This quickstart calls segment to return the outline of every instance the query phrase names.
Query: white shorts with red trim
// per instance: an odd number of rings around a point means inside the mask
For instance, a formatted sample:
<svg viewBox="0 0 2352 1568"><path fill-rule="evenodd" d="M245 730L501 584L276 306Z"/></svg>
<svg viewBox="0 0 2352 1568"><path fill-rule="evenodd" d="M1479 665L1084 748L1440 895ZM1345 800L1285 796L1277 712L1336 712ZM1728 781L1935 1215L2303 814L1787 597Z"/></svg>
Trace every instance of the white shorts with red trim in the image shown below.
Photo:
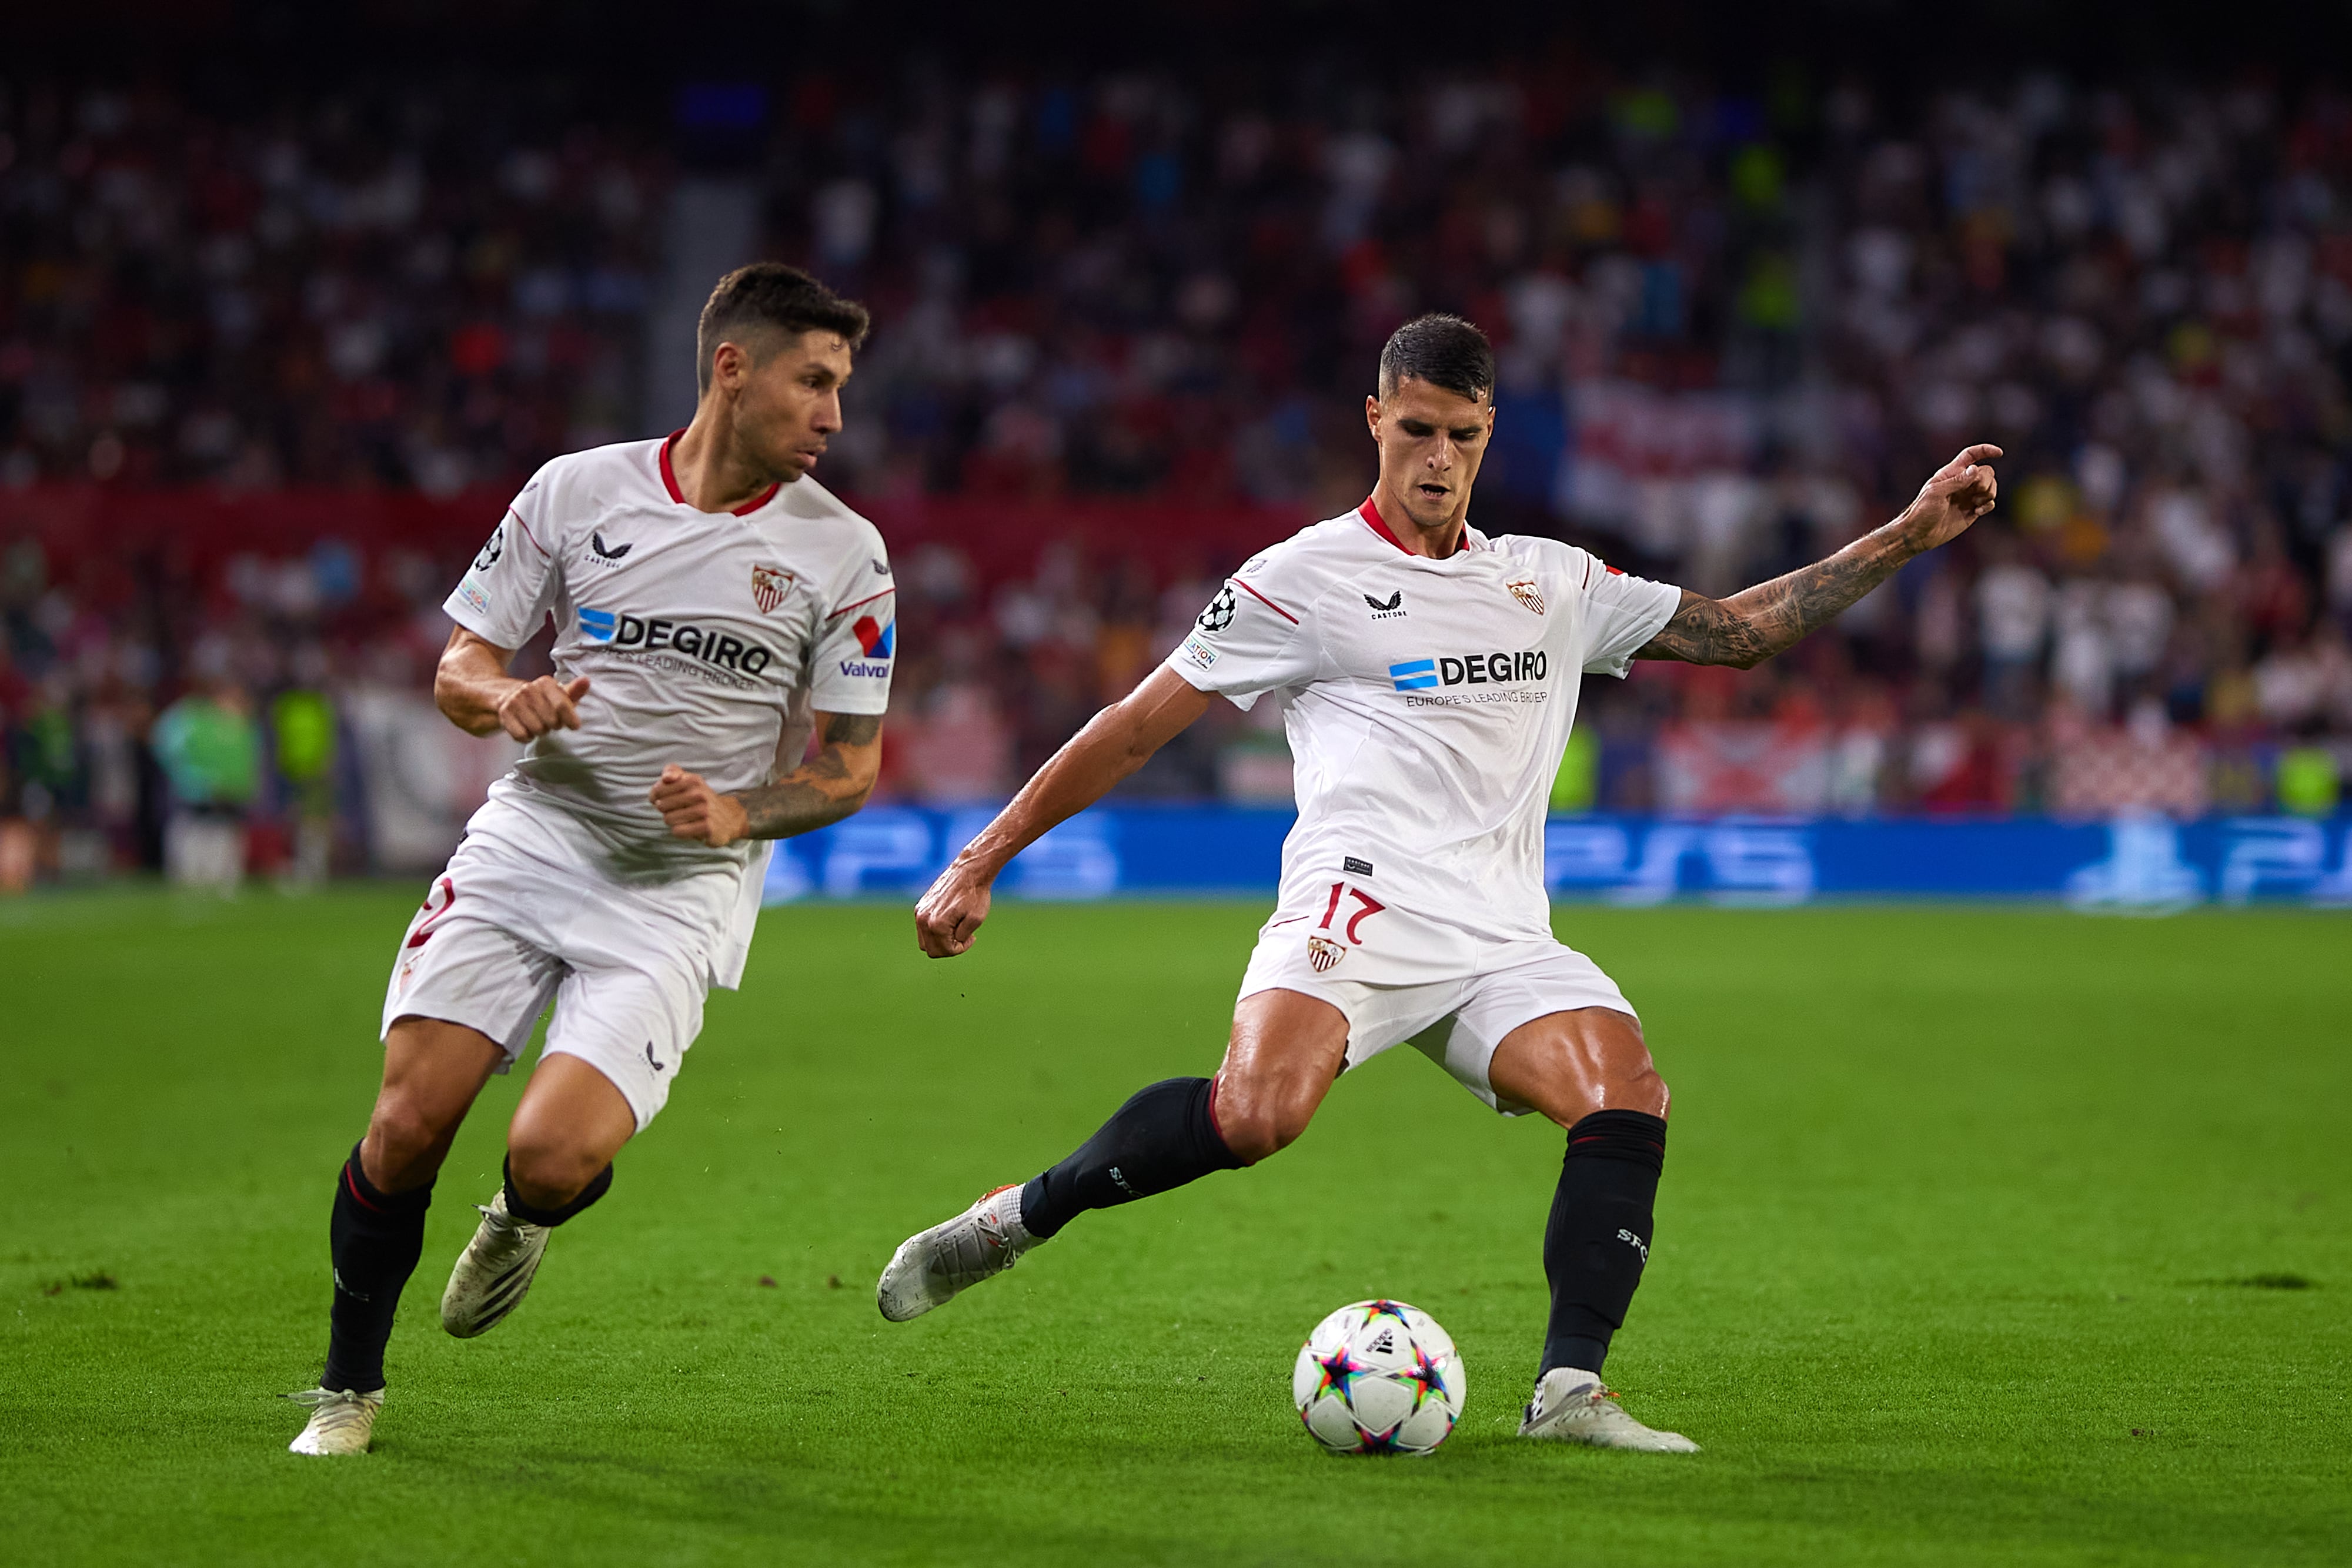
<svg viewBox="0 0 2352 1568"><path fill-rule="evenodd" d="M658 1113L701 1024L709 973L709 935L688 912L700 913L701 899L680 899L670 888L623 886L580 866L553 864L502 840L476 831L461 843L404 935L381 1018L384 1035L403 1017L433 1018L477 1030L506 1053L497 1071L507 1071L526 1048L541 1014L555 1004L542 1053L577 1056L603 1073L626 1098L641 1132Z"/></svg>
<svg viewBox="0 0 2352 1568"><path fill-rule="evenodd" d="M1358 902L1337 896L1310 909L1278 908L1262 929L1241 986L1240 998L1274 988L1297 991L1329 1003L1345 1016L1350 1028L1345 1064L1352 1068L1403 1042L1420 1050L1491 1107L1509 1115L1525 1114L1528 1106L1499 1101L1488 1076L1493 1055L1506 1035L1528 1021L1557 1012L1600 1007L1637 1018L1617 986L1586 956L1555 941L1535 938L1496 941L1374 903L1368 897Z"/></svg>

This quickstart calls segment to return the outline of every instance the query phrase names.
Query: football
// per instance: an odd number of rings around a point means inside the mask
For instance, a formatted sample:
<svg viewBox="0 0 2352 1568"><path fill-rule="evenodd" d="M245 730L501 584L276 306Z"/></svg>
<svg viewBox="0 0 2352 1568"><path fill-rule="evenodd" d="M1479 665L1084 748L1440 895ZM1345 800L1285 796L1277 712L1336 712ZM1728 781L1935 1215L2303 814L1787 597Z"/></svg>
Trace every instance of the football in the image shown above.
<svg viewBox="0 0 2352 1568"><path fill-rule="evenodd" d="M1294 1398L1307 1430L1326 1448L1338 1453L1425 1455L1433 1451L1453 1430L1464 1406L1466 1385L1462 1361L1448 1333L1428 1314L1405 1303L1375 1299L1341 1307L1318 1324L1298 1354L1294 1371Z"/></svg>

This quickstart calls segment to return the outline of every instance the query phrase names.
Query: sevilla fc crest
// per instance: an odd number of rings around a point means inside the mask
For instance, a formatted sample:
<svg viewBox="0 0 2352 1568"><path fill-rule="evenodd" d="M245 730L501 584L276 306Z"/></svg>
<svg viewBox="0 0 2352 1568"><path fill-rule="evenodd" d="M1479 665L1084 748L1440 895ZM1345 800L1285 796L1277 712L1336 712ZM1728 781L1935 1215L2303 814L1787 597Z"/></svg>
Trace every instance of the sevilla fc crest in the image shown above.
<svg viewBox="0 0 2352 1568"><path fill-rule="evenodd" d="M794 579L794 574L781 569L766 566L753 566L751 573L752 596L761 612L772 612L780 606Z"/></svg>
<svg viewBox="0 0 2352 1568"><path fill-rule="evenodd" d="M1329 970L1346 956L1346 950L1339 944L1318 936L1310 936L1308 939L1310 966L1318 974Z"/></svg>
<svg viewBox="0 0 2352 1568"><path fill-rule="evenodd" d="M1522 579L1510 581L1506 585L1511 593L1527 610L1539 616L1545 614L1546 605L1532 579Z"/></svg>

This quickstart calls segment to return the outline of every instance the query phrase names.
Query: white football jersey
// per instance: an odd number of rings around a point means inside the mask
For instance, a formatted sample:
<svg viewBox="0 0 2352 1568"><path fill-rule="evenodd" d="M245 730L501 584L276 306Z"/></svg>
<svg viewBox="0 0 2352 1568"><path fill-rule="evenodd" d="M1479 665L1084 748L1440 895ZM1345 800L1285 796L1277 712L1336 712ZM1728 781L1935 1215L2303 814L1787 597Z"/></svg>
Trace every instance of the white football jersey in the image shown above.
<svg viewBox="0 0 2352 1568"><path fill-rule="evenodd" d="M453 620L500 647L520 648L552 614L557 678L588 677L578 728L538 738L510 775L495 785L480 827L496 829L500 808L519 810L606 875L634 885L722 878L703 901L722 918L731 910L744 946L758 905L743 873L765 867L766 844L711 847L674 837L647 797L666 765L677 763L727 793L760 787L799 763L815 712L881 715L887 708L895 645L895 582L879 531L809 477L776 486L730 513L705 513L686 503L670 464L670 438L614 444L552 459L528 482L444 606ZM739 951L714 962L722 985L741 967Z"/></svg>
<svg viewBox="0 0 2352 1568"><path fill-rule="evenodd" d="M1225 585L1166 664L1189 683L1246 707L1269 692L1283 705L1300 818L1284 844L1281 907L1318 907L1327 884L1339 919L1370 904L1398 908L1497 940L1551 936L1543 874L1543 822L1585 672L1625 675L1633 653L1663 628L1680 602L1678 588L1623 574L1582 549L1549 539L1465 531L1462 549L1440 561L1406 550L1369 500L1356 511L1314 525L1248 561ZM1341 903L1341 889L1360 890L1363 899Z"/></svg>

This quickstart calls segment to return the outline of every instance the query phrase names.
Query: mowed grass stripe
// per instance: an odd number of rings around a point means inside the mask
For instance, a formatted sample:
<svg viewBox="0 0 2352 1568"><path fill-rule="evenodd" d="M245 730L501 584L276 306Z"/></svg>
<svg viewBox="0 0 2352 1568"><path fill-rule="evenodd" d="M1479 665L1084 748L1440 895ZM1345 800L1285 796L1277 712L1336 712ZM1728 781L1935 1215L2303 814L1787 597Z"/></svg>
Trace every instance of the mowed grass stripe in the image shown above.
<svg viewBox="0 0 2352 1568"><path fill-rule="evenodd" d="M334 1166L361 1130L378 1061L371 1036L407 892L361 889L222 904L137 892L41 899L0 908L0 1181L13 1199L0 1257L0 1466L14 1561L865 1562L2324 1563L2352 1541L2352 1247L2345 921L2282 912L2115 922L2000 908L1561 910L1559 926L1626 987L1677 1097L1654 1262L1609 1370L1636 1412L1706 1445L1687 1461L1536 1448L1510 1437L1545 1311L1538 1238L1560 1151L1550 1129L1495 1118L1410 1051L1348 1074L1305 1140L1269 1165L1081 1222L1012 1275L909 1326L880 1322L872 1277L904 1234L1058 1156L1143 1082L1213 1067L1260 909L1249 904L1004 905L969 959L920 960L904 909L866 904L769 911L744 992L719 998L667 1113L623 1158L614 1197L557 1239L529 1301L491 1336L463 1344L438 1333L433 1304L494 1176L520 1077L494 1082L450 1160L390 1359L392 1398L369 1459L333 1466L283 1454L299 1413L270 1396L312 1379L323 1344L325 1209ZM1296 1427L1286 1377L1298 1339L1331 1306L1378 1292L1417 1301L1456 1334L1471 1377L1464 1427L1426 1463L1327 1460Z"/></svg>

